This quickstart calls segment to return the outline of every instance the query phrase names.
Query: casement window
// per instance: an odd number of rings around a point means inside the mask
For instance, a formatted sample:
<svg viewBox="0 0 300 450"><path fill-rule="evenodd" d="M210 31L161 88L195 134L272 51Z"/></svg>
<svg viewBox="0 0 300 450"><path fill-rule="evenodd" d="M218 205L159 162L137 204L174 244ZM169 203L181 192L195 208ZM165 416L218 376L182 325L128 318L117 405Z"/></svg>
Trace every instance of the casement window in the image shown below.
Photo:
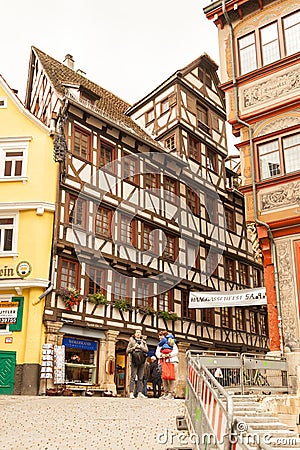
<svg viewBox="0 0 300 450"><path fill-rule="evenodd" d="M77 262L73 261L67 259L61 258L59 263L58 284L59 287L68 289L69 288L78 288L78 283L79 263L76 261Z"/></svg>
<svg viewBox="0 0 300 450"><path fill-rule="evenodd" d="M206 163L207 169L208 169L216 173L218 172L218 161L216 152L215 152L209 148L206 148Z"/></svg>
<svg viewBox="0 0 300 450"><path fill-rule="evenodd" d="M105 269L94 267L89 266L88 269L88 274L86 280L86 294L93 294L99 292L104 293L102 294L106 295L106 286L107 282L106 279L107 270Z"/></svg>
<svg viewBox="0 0 300 450"><path fill-rule="evenodd" d="M212 325L216 324L215 323L214 308L204 308L206 309L202 309L201 316L202 314L202 322L205 323Z"/></svg>
<svg viewBox="0 0 300 450"><path fill-rule="evenodd" d="M258 334L259 332L259 325L258 316L258 312L249 310L249 314L250 330L251 334L252 333Z"/></svg>
<svg viewBox="0 0 300 450"><path fill-rule="evenodd" d="M174 293L173 289L170 290L165 292L158 295L157 298L157 310L160 311L173 311L174 309Z"/></svg>
<svg viewBox="0 0 300 450"><path fill-rule="evenodd" d="M269 64L279 59L280 57L279 47L278 34L277 22L276 22L264 27L260 31L261 46L262 54L262 61L263 65Z"/></svg>
<svg viewBox="0 0 300 450"><path fill-rule="evenodd" d="M245 286L249 286L249 268L247 264L240 263L239 266L239 272L240 284Z"/></svg>
<svg viewBox="0 0 300 450"><path fill-rule="evenodd" d="M69 194L68 197L68 213L67 222L70 224L80 227L84 228L86 223L86 201L73 195Z"/></svg>
<svg viewBox="0 0 300 450"><path fill-rule="evenodd" d="M0 179L3 181L11 181L23 179L26 177L27 166L28 148L28 143L31 138L13 138L1 139L0 137Z"/></svg>
<svg viewBox="0 0 300 450"><path fill-rule="evenodd" d="M177 181L174 179L167 176L165 176L163 181L164 195L166 201L171 203L175 203L177 198Z"/></svg>
<svg viewBox="0 0 300 450"><path fill-rule="evenodd" d="M299 156L300 146L300 133L284 137L261 144L257 145L259 162L260 176L261 180L262 180L293 172L300 170L300 160Z"/></svg>
<svg viewBox="0 0 300 450"><path fill-rule="evenodd" d="M157 241L152 233L155 229L155 228L147 224L143 224L142 227L142 250L145 251L149 251L149 250L156 253L158 252L158 241Z"/></svg>
<svg viewBox="0 0 300 450"><path fill-rule="evenodd" d="M95 220L95 233L98 235L109 237L111 236L111 226L112 214L112 210L106 208L101 206L99 206L96 213Z"/></svg>
<svg viewBox="0 0 300 450"><path fill-rule="evenodd" d="M225 280L228 281L236 281L236 271L235 262L234 260L229 258L225 258L224 260L225 266Z"/></svg>
<svg viewBox="0 0 300 450"><path fill-rule="evenodd" d="M113 276L112 295L112 296L114 300L131 298L131 278L128 277L119 273L115 272Z"/></svg>
<svg viewBox="0 0 300 450"><path fill-rule="evenodd" d="M154 108L150 109L150 110L146 112L146 123L152 122L154 120L155 116L154 112Z"/></svg>
<svg viewBox="0 0 300 450"><path fill-rule="evenodd" d="M206 250L206 272L207 276L210 276L215 275L213 276L218 276L218 268L219 254L216 252L210 249L211 250Z"/></svg>
<svg viewBox="0 0 300 450"><path fill-rule="evenodd" d="M262 280L261 271L258 269L253 268L253 287L261 287L262 285Z"/></svg>
<svg viewBox="0 0 300 450"><path fill-rule="evenodd" d="M259 314L259 333L264 336L267 336L268 334L268 324L267 315L263 314Z"/></svg>
<svg viewBox="0 0 300 450"><path fill-rule="evenodd" d="M139 163L138 158L129 155L124 153L122 161L123 177L123 179L130 182L135 184L139 184Z"/></svg>
<svg viewBox="0 0 300 450"><path fill-rule="evenodd" d="M193 214L199 214L200 210L200 204L198 195L192 189L188 188L187 189L186 193L187 197L187 206L189 207Z"/></svg>
<svg viewBox="0 0 300 450"><path fill-rule="evenodd" d="M169 151L173 151L177 149L176 148L175 135L173 135L171 136L164 141L165 148L169 150Z"/></svg>
<svg viewBox="0 0 300 450"><path fill-rule="evenodd" d="M90 158L91 148L91 134L88 132L79 128L79 127L75 126L74 128L73 143L73 152L75 155L87 160L91 159Z"/></svg>
<svg viewBox="0 0 300 450"><path fill-rule="evenodd" d="M98 154L99 154L98 159L98 163L99 167L102 167L107 165L108 164L112 163L112 162L115 158L115 148L112 146L102 141L100 143L100 148Z"/></svg>
<svg viewBox="0 0 300 450"><path fill-rule="evenodd" d="M140 281L142 280L137 280L136 282L137 284L136 301L135 300L136 306L147 306L152 307L153 305L153 301L152 294L153 288L152 290L153 285L146 281L144 282Z"/></svg>
<svg viewBox="0 0 300 450"><path fill-rule="evenodd" d="M161 114L162 114L167 111L168 111L170 106L169 103L169 98L167 98L163 100L160 105L161 105Z"/></svg>
<svg viewBox="0 0 300 450"><path fill-rule="evenodd" d="M200 141L197 140L189 136L188 141L188 151L189 157L194 159L198 161L199 163L201 160L201 148Z"/></svg>
<svg viewBox="0 0 300 450"><path fill-rule="evenodd" d="M196 312L194 308L190 308L188 307L189 303L189 293L184 291L182 291L181 296L181 314L183 319L186 319L195 320L196 314Z"/></svg>
<svg viewBox="0 0 300 450"><path fill-rule="evenodd" d="M300 51L300 10L295 13L291 14L288 16L283 18L283 28L286 56L290 55Z"/></svg>
<svg viewBox="0 0 300 450"><path fill-rule="evenodd" d="M178 241L177 237L175 237L166 233L165 234L165 247L162 255L163 259L168 260L173 262L176 260L178 252Z"/></svg>
<svg viewBox="0 0 300 450"><path fill-rule="evenodd" d="M206 216L206 220L212 224L214 224L218 223L218 202L216 198L212 196L208 195L206 195L205 200Z"/></svg>
<svg viewBox="0 0 300 450"><path fill-rule="evenodd" d="M12 255L16 254L17 248L17 218L18 218L17 214L6 216L0 216L0 256L5 256Z"/></svg>
<svg viewBox="0 0 300 450"><path fill-rule="evenodd" d="M246 330L245 313L244 308L238 307L236 308L235 309L236 330Z"/></svg>
<svg viewBox="0 0 300 450"><path fill-rule="evenodd" d="M232 328L232 308L227 308L221 308L221 323L222 327L227 328Z"/></svg>
<svg viewBox="0 0 300 450"><path fill-rule="evenodd" d="M119 242L116 243L123 245L130 244L135 245L137 237L136 228L136 220L132 219L127 216L122 214L118 214L117 220L118 228L118 238Z"/></svg>
<svg viewBox="0 0 300 450"><path fill-rule="evenodd" d="M147 173L144 173L144 188L147 189L155 189L159 187L159 174L157 173L151 173L151 169L146 167L146 169Z"/></svg>
<svg viewBox="0 0 300 450"><path fill-rule="evenodd" d="M238 39L239 65L240 76L285 57L300 51L300 10L297 11L270 23ZM283 35L283 39L279 38Z"/></svg>
<svg viewBox="0 0 300 450"><path fill-rule="evenodd" d="M234 211L230 209L225 207L225 210L226 226L228 230L235 232L236 230L236 226L235 215Z"/></svg>
<svg viewBox="0 0 300 450"><path fill-rule="evenodd" d="M199 103L197 103L196 106L197 122L198 120L198 127L207 132L209 131L208 122L208 109Z"/></svg>

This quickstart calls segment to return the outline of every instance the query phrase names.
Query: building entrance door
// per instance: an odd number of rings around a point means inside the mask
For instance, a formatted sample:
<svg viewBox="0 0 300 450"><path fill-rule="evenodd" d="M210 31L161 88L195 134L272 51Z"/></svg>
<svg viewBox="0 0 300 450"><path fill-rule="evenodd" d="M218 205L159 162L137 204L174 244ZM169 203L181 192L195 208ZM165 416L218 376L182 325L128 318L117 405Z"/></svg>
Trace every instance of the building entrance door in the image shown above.
<svg viewBox="0 0 300 450"><path fill-rule="evenodd" d="M0 351L0 394L2 395L4 394L9 395L13 394L14 388L15 367L16 365L16 352L12 351Z"/></svg>

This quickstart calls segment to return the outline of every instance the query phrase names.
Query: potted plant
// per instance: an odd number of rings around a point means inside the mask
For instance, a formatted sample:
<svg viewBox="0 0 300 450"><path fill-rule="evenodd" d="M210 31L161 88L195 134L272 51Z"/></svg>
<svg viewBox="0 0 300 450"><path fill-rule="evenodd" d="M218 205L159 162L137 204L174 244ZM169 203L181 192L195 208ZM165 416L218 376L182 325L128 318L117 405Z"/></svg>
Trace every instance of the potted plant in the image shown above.
<svg viewBox="0 0 300 450"><path fill-rule="evenodd" d="M105 305L109 302L108 301L104 294L100 292L95 292L97 293L89 294L87 300L91 303L98 305Z"/></svg>
<svg viewBox="0 0 300 450"><path fill-rule="evenodd" d="M72 310L72 306L78 305L82 301L82 297L79 290L75 288L62 288L57 291L57 294L61 296L63 301L65 305L66 310Z"/></svg>
<svg viewBox="0 0 300 450"><path fill-rule="evenodd" d="M178 320L178 316L175 312L171 311L159 311L158 314L158 316L166 320L170 320L174 321Z"/></svg>
<svg viewBox="0 0 300 450"><path fill-rule="evenodd" d="M121 311L127 311L132 310L132 306L131 304L128 300L124 299L119 299L114 302L113 306Z"/></svg>

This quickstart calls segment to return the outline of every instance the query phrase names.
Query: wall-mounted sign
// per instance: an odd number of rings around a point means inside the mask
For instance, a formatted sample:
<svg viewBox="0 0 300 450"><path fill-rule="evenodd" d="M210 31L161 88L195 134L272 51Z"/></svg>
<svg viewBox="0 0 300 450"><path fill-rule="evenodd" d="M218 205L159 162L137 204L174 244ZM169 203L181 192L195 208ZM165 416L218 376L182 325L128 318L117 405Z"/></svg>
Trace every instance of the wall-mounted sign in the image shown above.
<svg viewBox="0 0 300 450"><path fill-rule="evenodd" d="M189 301L189 308L206 308L225 307L244 306L259 305L263 305L267 304L266 290L263 286L262 288L257 288L241 290L221 292L222 291L204 292L190 292Z"/></svg>
<svg viewBox="0 0 300 450"><path fill-rule="evenodd" d="M3 324L15 324L17 320L17 318L19 303L17 302L11 302L8 301L4 302L0 302L0 323Z"/></svg>
<svg viewBox="0 0 300 450"><path fill-rule="evenodd" d="M17 275L23 278L28 276L31 272L32 268L31 264L27 261L22 261L17 264L16 269Z"/></svg>
<svg viewBox="0 0 300 450"><path fill-rule="evenodd" d="M82 339L70 338L63 338L63 344L65 347L72 348L76 348L93 351L97 350L97 342L93 341L86 340Z"/></svg>
<svg viewBox="0 0 300 450"><path fill-rule="evenodd" d="M7 278L14 277L15 273L15 269L6 265L2 266L0 266L0 278Z"/></svg>

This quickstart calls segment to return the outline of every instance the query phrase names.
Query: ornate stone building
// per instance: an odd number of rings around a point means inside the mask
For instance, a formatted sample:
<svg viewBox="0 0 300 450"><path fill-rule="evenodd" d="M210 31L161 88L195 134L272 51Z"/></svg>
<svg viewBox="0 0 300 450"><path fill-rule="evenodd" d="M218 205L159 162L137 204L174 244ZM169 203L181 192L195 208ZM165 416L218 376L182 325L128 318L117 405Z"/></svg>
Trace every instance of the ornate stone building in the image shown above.
<svg viewBox="0 0 300 450"><path fill-rule="evenodd" d="M246 1L242 0L230 1L214 1L204 9L207 18L213 21L219 30L220 69L221 87L225 93L228 122L232 125L233 134L240 137L239 149L241 156L242 185L241 190L245 195L247 223L256 224L257 242L262 252L268 300L268 310L271 351L287 353L290 363L290 385L295 391L300 375L300 324L299 319L300 297L300 228L299 224L300 150L300 15L299 4L289 1Z"/></svg>

